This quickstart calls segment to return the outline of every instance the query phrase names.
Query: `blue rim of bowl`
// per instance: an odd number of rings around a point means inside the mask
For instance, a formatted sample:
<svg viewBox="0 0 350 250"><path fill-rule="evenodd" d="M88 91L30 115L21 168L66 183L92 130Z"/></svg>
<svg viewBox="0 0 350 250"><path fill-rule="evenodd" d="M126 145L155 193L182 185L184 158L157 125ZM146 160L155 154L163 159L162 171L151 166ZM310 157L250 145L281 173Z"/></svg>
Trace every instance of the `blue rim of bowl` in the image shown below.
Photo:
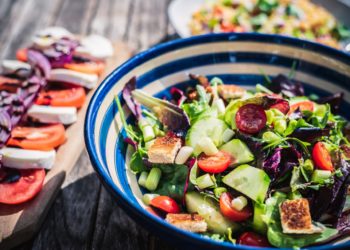
<svg viewBox="0 0 350 250"><path fill-rule="evenodd" d="M224 41L240 41L261 42L262 44L268 42L275 44L286 45L315 52L321 54L332 57L349 65L350 65L350 55L339 50L317 43L285 36L253 33L223 33L221 34L209 34L174 40L154 46L146 51L137 54L110 73L102 82L92 97L88 107L85 119L84 134L86 147L93 166L103 184L114 196L118 204L126 211L131 214L135 221L145 226L151 226L154 231L166 237L175 236L182 240L182 243L188 243L197 247L212 248L239 249L250 250L258 248L241 245L236 245L226 242L218 242L197 234L178 229L159 218L150 214L149 212L131 203L126 195L120 191L109 177L103 170L102 162L99 161L95 146L93 134L95 130L95 120L97 113L93 110L97 110L105 95L121 77L139 65L154 57L177 49L200 44ZM331 246L327 245L311 247L307 248L324 250L329 249L338 249L346 246L350 246L350 241L342 244ZM272 250L277 248L263 248Z"/></svg>

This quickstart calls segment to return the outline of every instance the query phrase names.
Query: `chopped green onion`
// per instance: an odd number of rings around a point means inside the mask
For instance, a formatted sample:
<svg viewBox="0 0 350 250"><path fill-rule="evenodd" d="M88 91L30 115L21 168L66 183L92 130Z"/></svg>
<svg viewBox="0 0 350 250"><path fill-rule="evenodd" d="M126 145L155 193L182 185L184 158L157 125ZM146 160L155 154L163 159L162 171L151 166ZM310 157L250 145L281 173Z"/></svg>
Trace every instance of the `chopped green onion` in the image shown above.
<svg viewBox="0 0 350 250"><path fill-rule="evenodd" d="M267 124L272 124L272 123L274 120L274 114L273 110L266 110L265 112L267 119Z"/></svg>
<svg viewBox="0 0 350 250"><path fill-rule="evenodd" d="M152 171L150 171L146 181L145 186L149 191L155 191L159 183L161 176L161 170L158 168L155 167L150 170Z"/></svg>
<svg viewBox="0 0 350 250"><path fill-rule="evenodd" d="M142 200L146 205L150 205L151 199L152 201L155 197L159 196L159 194L147 193L143 195Z"/></svg>
<svg viewBox="0 0 350 250"><path fill-rule="evenodd" d="M198 141L198 144L202 151L207 155L214 155L219 152L217 148L213 142L209 137L203 137L202 139Z"/></svg>
<svg viewBox="0 0 350 250"><path fill-rule="evenodd" d="M189 146L185 146L181 148L180 149L175 159L175 164L184 164L192 154L193 152L193 148Z"/></svg>
<svg viewBox="0 0 350 250"><path fill-rule="evenodd" d="M223 82L220 78L216 77L213 77L210 82L211 85L216 85L214 84L218 85L222 85L223 83Z"/></svg>
<svg viewBox="0 0 350 250"><path fill-rule="evenodd" d="M147 142L155 138L155 135L153 129L149 124L148 126L146 126L141 129L143 136L145 142Z"/></svg>
<svg viewBox="0 0 350 250"><path fill-rule="evenodd" d="M203 189L211 187L215 185L215 184L212 179L210 175L210 174L206 173L208 174L205 174L201 176L196 179L197 186L201 189Z"/></svg>
<svg viewBox="0 0 350 250"><path fill-rule="evenodd" d="M225 112L226 107L225 106L224 101L220 98L219 98L215 100L212 105L216 108L219 114L224 114Z"/></svg>
<svg viewBox="0 0 350 250"><path fill-rule="evenodd" d="M235 134L233 130L228 128L223 132L222 139L223 137L223 142L225 142L225 143L229 141L230 141L230 140L234 135Z"/></svg>
<svg viewBox="0 0 350 250"><path fill-rule="evenodd" d="M214 195L218 198L220 198L221 194L228 191L227 190L225 187L218 187L213 190L214 191Z"/></svg>
<svg viewBox="0 0 350 250"><path fill-rule="evenodd" d="M138 180L138 184L143 187L145 187L146 181L148 176L148 172L144 171L143 172L142 171Z"/></svg>
<svg viewBox="0 0 350 250"><path fill-rule="evenodd" d="M268 132L265 132L262 136L263 141L269 143L279 140L281 137L274 133L270 131L266 131Z"/></svg>
<svg viewBox="0 0 350 250"><path fill-rule="evenodd" d="M273 94L273 92L264 86L260 84L257 84L256 87L256 91L259 92L260 92L268 94Z"/></svg>
<svg viewBox="0 0 350 250"><path fill-rule="evenodd" d="M232 207L237 210L240 211L245 207L247 206L248 202L247 198L243 196L239 196L237 197L233 199L232 198L231 205Z"/></svg>
<svg viewBox="0 0 350 250"><path fill-rule="evenodd" d="M274 127L274 131L275 131L280 134L283 134L287 127L287 124L285 119L278 119L279 120L275 120L273 123Z"/></svg>
<svg viewBox="0 0 350 250"><path fill-rule="evenodd" d="M324 182L332 176L332 172L327 170L320 170L316 169L318 170L314 170L313 175L312 173L311 181L317 183L321 184L326 183Z"/></svg>

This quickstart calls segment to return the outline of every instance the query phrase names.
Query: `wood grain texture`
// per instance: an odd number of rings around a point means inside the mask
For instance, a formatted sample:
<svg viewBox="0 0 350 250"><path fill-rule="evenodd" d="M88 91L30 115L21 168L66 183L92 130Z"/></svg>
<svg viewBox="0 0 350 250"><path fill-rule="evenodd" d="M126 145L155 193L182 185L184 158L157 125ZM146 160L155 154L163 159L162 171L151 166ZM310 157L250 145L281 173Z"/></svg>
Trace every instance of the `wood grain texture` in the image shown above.
<svg viewBox="0 0 350 250"><path fill-rule="evenodd" d="M146 1L136 0L49 0L1 0L0 5L0 59L7 58L14 58L14 54L17 48L25 46L35 31L44 27L53 25L62 26L75 33L83 35L93 33L104 35L114 41L122 41L127 42L137 51L143 50L163 40L167 39L169 28L166 11L169 1L157 0ZM117 206L112 197L101 185L91 166L88 155L84 152L80 157L72 172L68 175L38 234L26 243L16 249L151 249L170 249L165 242L155 237L136 223L122 210Z"/></svg>

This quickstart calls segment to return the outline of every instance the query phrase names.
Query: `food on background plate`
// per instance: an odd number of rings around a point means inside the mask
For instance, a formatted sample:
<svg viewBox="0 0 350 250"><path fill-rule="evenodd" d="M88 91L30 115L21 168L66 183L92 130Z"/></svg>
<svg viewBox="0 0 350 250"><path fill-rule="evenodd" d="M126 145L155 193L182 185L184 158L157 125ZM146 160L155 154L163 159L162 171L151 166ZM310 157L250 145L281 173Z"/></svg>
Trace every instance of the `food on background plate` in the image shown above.
<svg viewBox="0 0 350 250"><path fill-rule="evenodd" d="M16 54L17 60L5 60L1 62L0 90L0 203L15 205L28 201L37 195L43 187L46 171L51 169L55 161L56 149L66 141L65 128L76 121L78 109L82 107L86 99L86 93L98 84L98 76L105 70L105 60L113 54L113 48L111 44L106 38L95 35L91 35L79 38L62 27L50 27L35 34L29 47L19 49Z"/></svg>
<svg viewBox="0 0 350 250"><path fill-rule="evenodd" d="M350 211L348 194L350 167L348 150L350 145L346 128L348 121L338 113L344 95L340 93L327 97L319 97L314 94L309 96L305 93L303 85L290 77L282 75L267 78L264 84L256 84L256 89L246 89L224 82L218 77L208 78L204 76L190 74L191 84L184 89L171 88L171 100L155 98L136 88L136 77L132 78L125 86L120 97L115 98L123 125L125 140L133 149L129 167L137 176L147 210L178 228L200 234L211 239L245 245L265 247L294 248L326 243L349 232L350 228L348 216ZM127 124L119 98L123 98L134 117L134 122Z"/></svg>
<svg viewBox="0 0 350 250"><path fill-rule="evenodd" d="M345 27L336 20L334 16L325 9L309 0L285 0L281 1L275 0L215 0L207 2L197 11L193 14L189 25L192 35L208 33L229 32L256 32L286 35L318 42L336 48L341 48L340 41L350 37L350 30Z"/></svg>

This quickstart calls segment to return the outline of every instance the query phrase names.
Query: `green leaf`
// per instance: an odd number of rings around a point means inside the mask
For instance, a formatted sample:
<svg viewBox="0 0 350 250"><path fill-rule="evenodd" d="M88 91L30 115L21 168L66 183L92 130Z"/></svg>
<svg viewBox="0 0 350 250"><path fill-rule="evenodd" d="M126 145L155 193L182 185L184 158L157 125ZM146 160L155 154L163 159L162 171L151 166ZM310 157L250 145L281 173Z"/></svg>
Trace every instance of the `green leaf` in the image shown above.
<svg viewBox="0 0 350 250"><path fill-rule="evenodd" d="M183 198L184 188L188 173L188 168L186 165L162 164L157 164L153 166L161 169L162 173L162 176L157 188L157 189L153 192L161 195L165 195L175 199L179 201Z"/></svg>
<svg viewBox="0 0 350 250"><path fill-rule="evenodd" d="M305 235L301 234L299 235L287 234L283 233L281 225L279 210L279 204L285 200L285 198L281 197L276 198L272 196L273 201L267 202L267 210L270 211L270 216L267 220L268 228L267 236L269 241L273 246L281 248L299 248L313 244L323 242L337 234L338 230L331 228L326 227L322 233L309 234ZM320 223L317 224L321 225Z"/></svg>
<svg viewBox="0 0 350 250"><path fill-rule="evenodd" d="M142 151L138 150L139 151L135 151L131 157L130 162L130 169L135 173L139 173L143 171L147 171L148 170L146 166L144 164L142 158L144 156Z"/></svg>

